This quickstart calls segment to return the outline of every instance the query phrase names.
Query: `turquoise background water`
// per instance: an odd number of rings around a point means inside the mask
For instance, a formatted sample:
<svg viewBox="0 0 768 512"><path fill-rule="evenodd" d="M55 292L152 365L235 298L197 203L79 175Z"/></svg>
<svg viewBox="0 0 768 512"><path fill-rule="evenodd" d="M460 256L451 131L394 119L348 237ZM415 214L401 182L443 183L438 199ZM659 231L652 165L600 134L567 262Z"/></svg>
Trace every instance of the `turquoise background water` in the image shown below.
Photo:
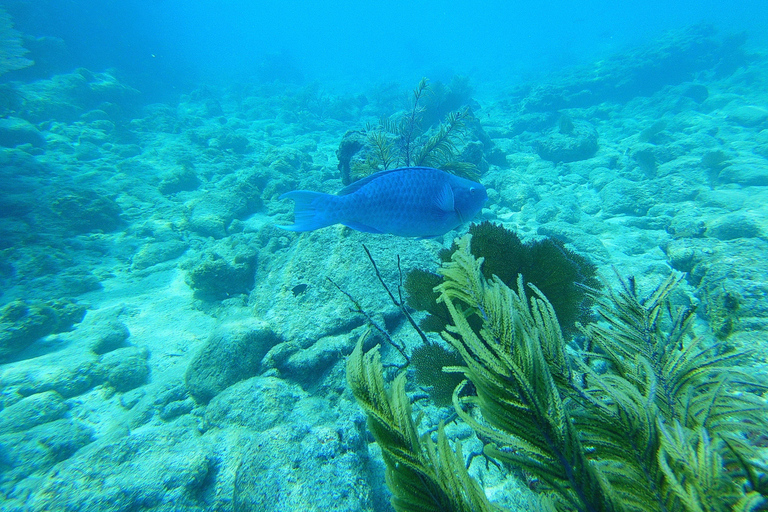
<svg viewBox="0 0 768 512"><path fill-rule="evenodd" d="M292 66L307 80L399 80L428 75L436 79L458 73L477 77L515 79L577 63L590 61L658 36L662 31L700 22L711 23L724 32L747 31L758 45L767 41L768 6L760 0L643 2L583 1L508 2L504 1L397 1L381 2L332 1L150 1L98 2L45 0L38 2L6 2L20 29L32 35L61 37L70 49L69 64L93 68L116 67L135 79L162 89L204 78L208 80L248 79L270 55L280 54L283 65Z"/></svg>

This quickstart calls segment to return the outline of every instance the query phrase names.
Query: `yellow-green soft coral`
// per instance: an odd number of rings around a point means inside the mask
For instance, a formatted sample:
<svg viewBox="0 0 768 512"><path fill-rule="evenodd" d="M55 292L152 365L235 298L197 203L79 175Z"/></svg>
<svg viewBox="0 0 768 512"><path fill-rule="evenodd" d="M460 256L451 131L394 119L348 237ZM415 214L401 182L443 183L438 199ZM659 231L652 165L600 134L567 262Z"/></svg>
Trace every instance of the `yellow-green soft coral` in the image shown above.
<svg viewBox="0 0 768 512"><path fill-rule="evenodd" d="M483 260L472 255L467 235L441 270L445 280L436 288L453 321L442 335L461 355L464 365L450 370L464 373L465 380L454 390L453 403L458 415L486 441L485 455L520 468L539 482L540 490L552 498L558 510L593 511L706 512L764 510L768 507L768 478L748 435L765 430L768 414L765 401L755 393L766 388L735 365L743 363L748 354L724 351L724 347L692 335L692 310L672 308L669 296L681 277L673 275L645 298L639 296L632 281L622 281L620 290L593 294L601 321L582 327L590 351L568 352L553 308L540 291L518 279L515 291L495 276L488 280L482 273ZM425 454L436 453L427 440L417 438L402 373L395 381L393 394L386 394L378 354L362 356L359 346L347 369L355 395L369 414L369 425L382 448L388 468L388 483L394 494L408 496L395 507L399 510L436 510L422 505L435 496L456 496L458 480L446 480L446 473L433 468L442 465L464 471L459 458L451 458L441 429L439 459ZM472 484L472 497L481 492Z"/></svg>
<svg viewBox="0 0 768 512"><path fill-rule="evenodd" d="M381 447L386 467L386 483L392 494L392 503L396 511L449 512L479 512L500 510L489 503L481 488L468 474L464 466L460 442L456 444L456 453L452 451L442 426L438 430L437 445L427 436L419 437L412 415L410 402L405 392L405 373L401 373L395 378L390 390L386 389L378 347L364 353L362 347L365 334L358 342L347 363L347 379L355 397L368 416L368 427Z"/></svg>

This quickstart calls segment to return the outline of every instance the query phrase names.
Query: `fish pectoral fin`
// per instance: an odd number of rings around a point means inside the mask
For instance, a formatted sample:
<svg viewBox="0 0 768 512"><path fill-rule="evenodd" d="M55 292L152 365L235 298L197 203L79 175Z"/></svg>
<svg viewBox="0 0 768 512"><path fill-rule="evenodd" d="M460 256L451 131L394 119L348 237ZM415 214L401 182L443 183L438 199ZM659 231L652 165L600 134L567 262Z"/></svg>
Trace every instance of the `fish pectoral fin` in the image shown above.
<svg viewBox="0 0 768 512"><path fill-rule="evenodd" d="M363 232L382 234L382 231L367 225L357 222L349 221L351 222L342 222L342 224L352 229Z"/></svg>
<svg viewBox="0 0 768 512"><path fill-rule="evenodd" d="M452 212L455 210L454 195L453 190L450 185L451 184L446 183L442 188L435 199L435 203L438 208L442 211L447 212Z"/></svg>

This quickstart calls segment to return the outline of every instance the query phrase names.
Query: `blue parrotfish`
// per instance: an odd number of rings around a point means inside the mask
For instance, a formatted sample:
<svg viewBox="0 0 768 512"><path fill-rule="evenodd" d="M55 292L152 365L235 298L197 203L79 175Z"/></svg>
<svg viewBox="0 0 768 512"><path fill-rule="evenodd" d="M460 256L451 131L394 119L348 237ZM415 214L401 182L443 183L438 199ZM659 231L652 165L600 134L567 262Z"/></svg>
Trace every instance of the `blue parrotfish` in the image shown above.
<svg viewBox="0 0 768 512"><path fill-rule="evenodd" d="M336 224L341 224L362 232L387 233L399 236L428 238L441 235L472 219L482 208L488 198L486 190L482 184L437 169L426 167L404 167L375 173L348 186L335 195L303 190L293 191L281 195L279 199L293 199L295 203L295 224L280 228L299 232L310 231Z"/></svg>

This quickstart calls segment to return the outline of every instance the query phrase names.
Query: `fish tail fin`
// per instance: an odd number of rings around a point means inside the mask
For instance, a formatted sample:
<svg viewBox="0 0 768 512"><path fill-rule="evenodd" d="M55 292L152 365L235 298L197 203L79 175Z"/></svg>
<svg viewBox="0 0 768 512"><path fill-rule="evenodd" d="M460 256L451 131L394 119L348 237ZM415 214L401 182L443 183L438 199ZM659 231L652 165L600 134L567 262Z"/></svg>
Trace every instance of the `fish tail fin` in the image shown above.
<svg viewBox="0 0 768 512"><path fill-rule="evenodd" d="M285 193L280 196L280 199L292 199L295 201L294 214L294 224L287 226L278 226L279 228L291 231L300 232L316 230L336 223L339 221L329 217L329 209L335 196L318 192L298 190Z"/></svg>

